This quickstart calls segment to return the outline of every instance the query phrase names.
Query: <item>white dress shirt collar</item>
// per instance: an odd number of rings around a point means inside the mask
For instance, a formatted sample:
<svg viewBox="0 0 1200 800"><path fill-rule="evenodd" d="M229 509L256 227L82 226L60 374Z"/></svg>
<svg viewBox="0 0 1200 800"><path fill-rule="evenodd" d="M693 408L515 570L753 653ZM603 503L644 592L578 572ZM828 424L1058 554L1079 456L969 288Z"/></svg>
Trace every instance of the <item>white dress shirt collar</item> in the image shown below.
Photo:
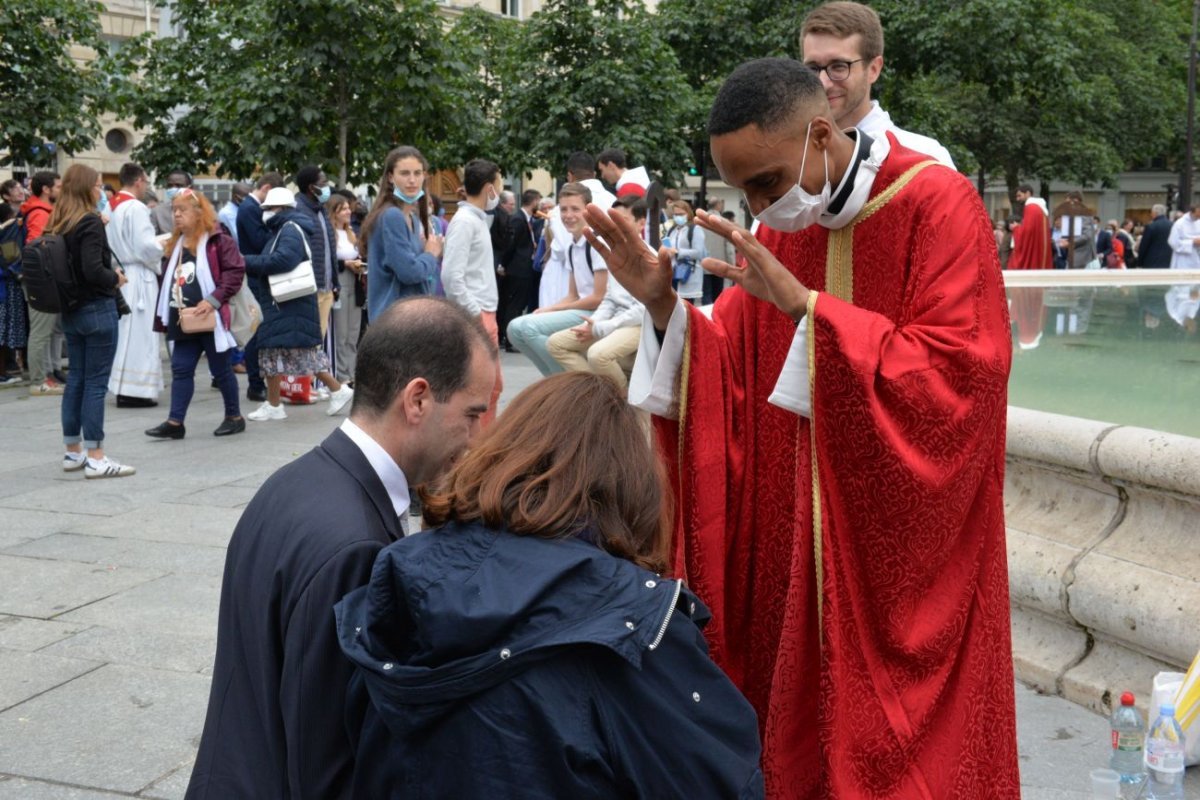
<svg viewBox="0 0 1200 800"><path fill-rule="evenodd" d="M362 452L379 478L387 492L392 503L397 518L407 514L410 504L410 494L407 479L403 472L384 448L350 419L345 419L340 428Z"/></svg>

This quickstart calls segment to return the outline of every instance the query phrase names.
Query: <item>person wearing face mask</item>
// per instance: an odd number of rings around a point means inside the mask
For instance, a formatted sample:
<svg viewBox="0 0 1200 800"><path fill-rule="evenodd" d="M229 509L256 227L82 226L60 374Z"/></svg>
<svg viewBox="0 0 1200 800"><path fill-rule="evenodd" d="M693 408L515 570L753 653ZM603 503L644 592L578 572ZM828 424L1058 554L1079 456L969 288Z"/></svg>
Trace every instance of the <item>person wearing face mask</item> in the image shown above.
<svg viewBox="0 0 1200 800"><path fill-rule="evenodd" d="M336 275L336 234L325 207L332 191L325 173L318 167L310 165L301 168L294 177L298 190L295 209L313 224L313 229L308 235L315 279L317 285L318 317L320 324L320 334L323 340L327 332L337 284Z"/></svg>
<svg viewBox="0 0 1200 800"><path fill-rule="evenodd" d="M391 151L386 158L375 204L363 223L360 236L361 252L368 264L367 281L368 320L379 318L392 303L403 297L430 294L443 250L443 240L431 229L430 200L424 189L428 163L417 148L403 145Z"/></svg>
<svg viewBox="0 0 1200 800"><path fill-rule="evenodd" d="M168 173L165 183L165 201L155 206L151 213L156 235L163 236L174 232L173 200L183 189L191 188L193 183L191 175L186 171L179 169Z"/></svg>
<svg viewBox="0 0 1200 800"><path fill-rule="evenodd" d="M743 192L748 207L762 223L756 237L714 214L698 213L699 225L734 242L744 268L707 258L703 268L733 281L707 317L672 291L669 255L645 248L635 227L590 207L590 239L614 275L647 309L629 400L652 414L677 483L678 568L715 616L707 636L713 655L757 709L763 726L763 763L769 797L981 797L1017 800L1019 792L1003 502L1007 378L1013 354L1009 318L994 238L981 199L968 179L885 133L880 139L836 124L820 78L796 60L772 58L740 65L720 87L709 116L710 151L724 181Z"/></svg>
<svg viewBox="0 0 1200 800"><path fill-rule="evenodd" d="M499 206L503 186L498 165L488 160L476 159L467 163L464 169L463 185L466 196L449 224L446 234L441 277L446 297L479 319L497 347L499 342L496 314L498 299L493 246L490 229L495 219L487 214ZM495 416L497 402L502 389L502 378L497 367L497 377L488 410L482 420L483 425L489 425Z"/></svg>
<svg viewBox="0 0 1200 800"><path fill-rule="evenodd" d="M706 254L704 230L695 224L693 211L690 204L681 200L674 203L671 208L673 225L672 246L668 248L673 260L674 276L673 284L680 297L694 305L701 300L703 293L704 272L699 265Z"/></svg>

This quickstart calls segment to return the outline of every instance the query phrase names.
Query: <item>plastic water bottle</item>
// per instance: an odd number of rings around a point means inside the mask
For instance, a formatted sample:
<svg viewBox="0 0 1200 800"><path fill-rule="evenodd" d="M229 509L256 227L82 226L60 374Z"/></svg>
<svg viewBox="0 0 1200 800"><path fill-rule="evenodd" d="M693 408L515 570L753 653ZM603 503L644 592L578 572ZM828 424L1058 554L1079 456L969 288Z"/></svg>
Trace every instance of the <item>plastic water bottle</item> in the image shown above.
<svg viewBox="0 0 1200 800"><path fill-rule="evenodd" d="M1135 707L1135 698L1132 692L1126 692L1121 695L1120 704L1110 718L1112 751L1109 767L1120 774L1122 783L1127 784L1141 783L1144 773L1144 758L1145 730L1144 722Z"/></svg>
<svg viewBox="0 0 1200 800"><path fill-rule="evenodd" d="M1162 704L1158 717L1150 728L1145 749L1145 765L1149 775L1146 797L1155 800L1185 800L1183 787L1185 739L1182 729L1174 717L1175 709L1173 704Z"/></svg>

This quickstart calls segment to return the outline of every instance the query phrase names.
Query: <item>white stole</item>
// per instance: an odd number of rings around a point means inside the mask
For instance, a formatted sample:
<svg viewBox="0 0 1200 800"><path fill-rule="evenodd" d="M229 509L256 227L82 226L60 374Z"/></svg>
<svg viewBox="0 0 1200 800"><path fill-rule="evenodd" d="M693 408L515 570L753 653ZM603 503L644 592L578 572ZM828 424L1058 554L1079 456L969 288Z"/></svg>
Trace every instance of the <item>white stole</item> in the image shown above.
<svg viewBox="0 0 1200 800"><path fill-rule="evenodd" d="M165 327L169 327L170 311L170 294L175 284L175 271L182 256L184 236L180 236L176 243L165 273L159 299L160 320ZM196 276L204 297L213 296L215 289L215 285L207 259L206 246L209 234L203 233L199 241L195 252L196 266ZM237 346L234 338L225 327L218 309L214 309L215 319L214 339L217 352L224 352Z"/></svg>

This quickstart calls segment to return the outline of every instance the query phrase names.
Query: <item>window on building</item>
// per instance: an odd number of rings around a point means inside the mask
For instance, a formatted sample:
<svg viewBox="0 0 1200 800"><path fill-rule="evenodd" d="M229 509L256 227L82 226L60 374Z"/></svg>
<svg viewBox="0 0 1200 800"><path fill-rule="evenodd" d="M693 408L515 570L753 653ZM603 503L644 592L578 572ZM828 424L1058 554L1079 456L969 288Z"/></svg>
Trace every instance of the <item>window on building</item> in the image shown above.
<svg viewBox="0 0 1200 800"><path fill-rule="evenodd" d="M521 0L501 0L501 15L508 16L519 19L521 18Z"/></svg>

